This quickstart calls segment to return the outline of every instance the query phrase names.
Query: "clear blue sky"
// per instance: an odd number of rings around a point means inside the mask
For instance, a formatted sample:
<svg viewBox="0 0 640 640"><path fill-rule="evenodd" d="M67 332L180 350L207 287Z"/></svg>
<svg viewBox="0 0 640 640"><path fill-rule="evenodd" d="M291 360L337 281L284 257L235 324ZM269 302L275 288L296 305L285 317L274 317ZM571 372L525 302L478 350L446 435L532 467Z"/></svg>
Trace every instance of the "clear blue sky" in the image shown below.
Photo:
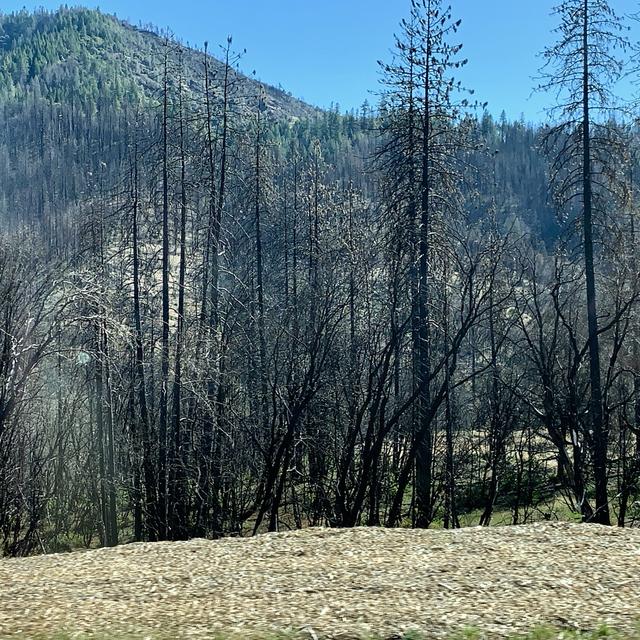
<svg viewBox="0 0 640 640"><path fill-rule="evenodd" d="M256 71L258 77L314 104L325 107L336 101L343 110L358 106L366 99L376 101L370 93L378 88L378 59L388 58L399 21L408 14L410 0L87 0L68 3L100 8L136 24L151 22L162 28L169 28L183 41L200 46L203 42L222 43L230 33L238 50L248 49L240 67L247 72ZM542 120L544 107L552 97L531 94L540 60L536 55L551 41L554 22L549 15L557 0L450 0L455 14L463 20L460 36L469 63L462 73L462 80L469 88L475 88L477 97L489 103L489 110L498 115L503 108L511 118L518 118L522 112L528 121ZM40 7L56 9L61 0L5 0L0 6L3 12ZM626 13L638 8L636 0L610 0L617 13ZM637 25L633 35L640 37Z"/></svg>

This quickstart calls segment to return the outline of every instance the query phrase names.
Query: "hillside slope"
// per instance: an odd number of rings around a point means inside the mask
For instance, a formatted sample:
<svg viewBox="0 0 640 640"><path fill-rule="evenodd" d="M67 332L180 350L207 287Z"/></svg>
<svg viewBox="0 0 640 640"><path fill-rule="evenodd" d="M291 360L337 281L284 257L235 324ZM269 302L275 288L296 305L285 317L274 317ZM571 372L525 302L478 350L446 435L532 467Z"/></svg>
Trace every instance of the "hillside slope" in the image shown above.
<svg viewBox="0 0 640 640"><path fill-rule="evenodd" d="M548 523L516 527L475 528L450 531L377 529L309 530L211 542L202 540L180 543L137 544L88 552L0 561L0 584L4 585L0 608L0 636L31 638L43 633L103 633L108 637L161 638L209 638L213 632L225 632L225 637L262 638L271 633L288 632L299 638L397 638L410 631L420 631L428 638L444 637L472 626L495 638L525 632L539 625L592 631L604 622L623 632L634 630L640 598L640 530Z"/></svg>
<svg viewBox="0 0 640 640"><path fill-rule="evenodd" d="M46 239L55 239L66 215L73 222L79 215L74 212L98 192L98 180L109 188L122 180L123 162L128 154L127 145L139 110L152 120L160 116L165 38L92 9L62 9L54 13L25 11L0 17L0 222L6 229L32 225L45 230ZM544 161L537 149L537 129L522 122L494 121L487 113L475 123L479 153L471 161L483 169L479 178L472 170L468 177L466 210L472 219L484 216L498 193L498 216L508 228L517 220L516 233L523 229L548 242L558 236L555 215L548 202ZM327 165L337 168L334 177L352 182L369 197L375 189L376 176L365 170L371 163L379 137L372 111L363 107L362 114L341 115L334 111L322 111L295 98L286 92L233 71L232 84L234 118L254 114L261 92L269 119L277 129L282 149L298 143L303 149L319 139ZM192 109L204 111L204 53L172 42L167 50L174 103L182 55L184 79ZM222 62L210 57L214 130L219 117ZM236 134L247 129L246 122L235 121ZM486 157L488 148L500 152L490 160ZM210 51L221 52L218 43L211 43ZM232 43L240 49L251 43Z"/></svg>
<svg viewBox="0 0 640 640"><path fill-rule="evenodd" d="M103 188L112 188L121 181L131 133L140 114L152 123L160 113L164 62L166 52L173 116L179 83L186 88L185 99L192 108L203 111L205 86L204 53L178 44L150 31L144 31L96 10L63 8L55 12L21 12L0 17L0 225L7 230L34 226L50 246L59 243L64 219L72 226L80 215L76 210L82 207ZM230 73L230 91L234 114L253 114L260 98L271 121L285 128L300 120L314 120L320 111L280 90L260 83L232 69ZM224 64L210 55L209 66L212 119L215 125L219 116ZM150 126L149 136L157 135ZM213 43L210 50L220 51Z"/></svg>
<svg viewBox="0 0 640 640"><path fill-rule="evenodd" d="M62 8L54 13L41 11L34 13L23 12L0 16L0 50L3 60L0 70L0 100L24 100L31 94L53 102L95 102L98 107L101 94L108 93L121 105L135 97L142 100L157 100L161 87L165 38L155 32L135 27L113 16L95 10ZM297 99L282 90L262 83L234 71L233 75L239 86L238 91L248 99L254 99L262 89L265 93L267 106L276 117L283 119L308 117L316 114L319 110ZM183 52L187 85L195 92L201 91L204 53L185 46ZM223 63L213 56L210 60L212 75L223 73ZM177 64L178 48L175 43L169 48L170 64Z"/></svg>

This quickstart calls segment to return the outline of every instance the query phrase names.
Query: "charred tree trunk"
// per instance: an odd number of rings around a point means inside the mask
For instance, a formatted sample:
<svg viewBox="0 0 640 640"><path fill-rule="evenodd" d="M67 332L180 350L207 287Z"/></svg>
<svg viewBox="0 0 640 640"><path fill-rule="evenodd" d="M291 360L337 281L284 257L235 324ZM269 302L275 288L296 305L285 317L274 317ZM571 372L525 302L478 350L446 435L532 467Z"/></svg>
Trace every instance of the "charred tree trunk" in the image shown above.
<svg viewBox="0 0 640 640"><path fill-rule="evenodd" d="M591 424L593 431L593 441L595 496L596 501L593 521L600 524L609 525L607 452L608 448L608 429L604 422L600 361L600 353L594 263L593 232L592 210L593 206L592 183L590 117L589 24L589 0L584 0L583 31L583 110L582 132L583 152L583 225L589 345L590 380L591 386L590 411Z"/></svg>
<svg viewBox="0 0 640 640"><path fill-rule="evenodd" d="M167 539L168 535L167 519L168 509L168 485L167 481L168 465L168 393L169 377L170 291L169 287L170 269L169 240L169 209L168 140L168 41L165 46L163 92L162 139L162 190L163 194L162 217L162 321L161 344L161 371L159 413L159 430L158 493L158 533L161 540Z"/></svg>

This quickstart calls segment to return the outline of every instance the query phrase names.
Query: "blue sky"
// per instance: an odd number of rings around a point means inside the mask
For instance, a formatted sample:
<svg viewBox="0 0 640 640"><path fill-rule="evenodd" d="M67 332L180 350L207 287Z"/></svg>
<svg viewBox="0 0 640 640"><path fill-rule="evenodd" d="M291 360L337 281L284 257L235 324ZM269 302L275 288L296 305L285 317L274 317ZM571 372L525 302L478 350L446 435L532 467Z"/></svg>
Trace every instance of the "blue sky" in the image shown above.
<svg viewBox="0 0 640 640"><path fill-rule="evenodd" d="M356 108L367 98L373 103L378 84L378 59L388 58L399 21L408 14L410 0L101 0L73 3L99 8L135 23L151 22L162 28L169 28L184 41L201 46L203 42L222 43L230 33L238 50L248 49L240 67L247 72L256 71L258 77L314 104L325 107L335 101L343 109ZM541 120L551 96L531 95L540 61L537 55L551 40L554 21L549 15L557 0L450 0L455 15L463 19L460 37L469 63L460 76L467 87L475 88L478 99L489 102L489 110L498 115L503 108L512 119L523 115L530 121ZM1 5L3 12L40 7L56 9L61 0L4 0ZM635 0L610 0L617 13L627 13L638 7ZM640 28L635 26L633 35L640 39Z"/></svg>

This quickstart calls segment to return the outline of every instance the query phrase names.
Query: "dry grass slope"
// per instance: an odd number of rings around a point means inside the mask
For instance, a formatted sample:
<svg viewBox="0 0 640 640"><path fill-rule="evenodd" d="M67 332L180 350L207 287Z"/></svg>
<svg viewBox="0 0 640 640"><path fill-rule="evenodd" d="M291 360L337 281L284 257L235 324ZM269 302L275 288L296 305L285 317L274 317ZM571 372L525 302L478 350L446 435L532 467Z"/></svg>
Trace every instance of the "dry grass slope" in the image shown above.
<svg viewBox="0 0 640 640"><path fill-rule="evenodd" d="M590 631L604 624L632 635L640 612L640 531L563 523L451 531L429 531L376 529L330 530L322 529L217 541L196 540L183 543L134 544L111 549L0 561L0 637L180 638L267 638L272 637L331 638L397 638L418 633L427 638L456 637L471 627L482 631L483 637L510 637L541 626Z"/></svg>

